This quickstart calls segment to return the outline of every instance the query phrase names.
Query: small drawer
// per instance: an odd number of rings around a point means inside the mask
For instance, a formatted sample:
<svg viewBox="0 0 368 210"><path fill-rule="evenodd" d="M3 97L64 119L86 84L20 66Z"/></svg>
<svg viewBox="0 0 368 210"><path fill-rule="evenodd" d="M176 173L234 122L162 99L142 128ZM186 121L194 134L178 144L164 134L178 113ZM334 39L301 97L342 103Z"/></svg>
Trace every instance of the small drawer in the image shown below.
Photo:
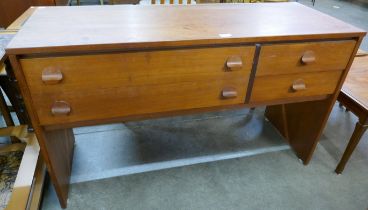
<svg viewBox="0 0 368 210"><path fill-rule="evenodd" d="M255 47L250 45L240 47L226 47L174 50L117 53L107 54L72 56L22 59L20 60L31 95L33 104L38 116L41 125L47 125L90 120L94 120L173 111L238 104L244 103Z"/></svg>
<svg viewBox="0 0 368 210"><path fill-rule="evenodd" d="M269 101L313 96L320 96L334 93L338 83L339 83L342 71L327 71L325 72L316 72L296 74L283 75L271 76L266 76L256 77L254 83L253 89L251 97L251 102L265 102Z"/></svg>
<svg viewBox="0 0 368 210"><path fill-rule="evenodd" d="M339 70L344 70L346 67L355 46L356 42L352 40L346 40L342 41L315 42L305 43L281 44L275 44L265 45L261 47L260 58L259 58L256 76L274 75L320 71Z"/></svg>

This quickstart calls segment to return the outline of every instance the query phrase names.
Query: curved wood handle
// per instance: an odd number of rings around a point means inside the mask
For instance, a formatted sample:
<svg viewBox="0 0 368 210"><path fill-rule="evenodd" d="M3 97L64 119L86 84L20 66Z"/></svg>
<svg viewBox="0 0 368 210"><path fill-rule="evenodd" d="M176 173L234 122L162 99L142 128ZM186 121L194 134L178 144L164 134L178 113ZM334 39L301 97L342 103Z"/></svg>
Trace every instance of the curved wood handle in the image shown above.
<svg viewBox="0 0 368 210"><path fill-rule="evenodd" d="M46 84L56 84L63 80L63 75L60 69L55 67L46 67L42 72L42 81Z"/></svg>
<svg viewBox="0 0 368 210"><path fill-rule="evenodd" d="M226 67L230 70L234 70L242 68L243 64L242 62L242 58L239 56L231 56L227 59L226 63Z"/></svg>
<svg viewBox="0 0 368 210"><path fill-rule="evenodd" d="M67 115L71 112L71 108L69 104L67 102L63 101L55 101L53 105L52 104L51 113L54 115Z"/></svg>
<svg viewBox="0 0 368 210"><path fill-rule="evenodd" d="M307 89L306 85L303 79L298 79L294 81L291 88L294 92Z"/></svg>
<svg viewBox="0 0 368 210"><path fill-rule="evenodd" d="M314 63L316 59L315 53L314 52L309 50L310 51L305 51L302 57L301 58L301 63L303 64L307 64Z"/></svg>
<svg viewBox="0 0 368 210"><path fill-rule="evenodd" d="M235 88L227 87L228 88L224 88L221 93L222 97L222 98L226 99L231 98L236 98L237 96L237 92Z"/></svg>

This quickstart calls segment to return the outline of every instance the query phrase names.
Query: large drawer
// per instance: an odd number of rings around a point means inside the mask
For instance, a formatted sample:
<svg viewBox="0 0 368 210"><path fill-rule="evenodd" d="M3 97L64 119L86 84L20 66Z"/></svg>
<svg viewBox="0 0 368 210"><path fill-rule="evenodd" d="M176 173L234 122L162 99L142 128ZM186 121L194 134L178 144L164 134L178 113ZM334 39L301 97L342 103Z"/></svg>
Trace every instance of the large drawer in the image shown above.
<svg viewBox="0 0 368 210"><path fill-rule="evenodd" d="M342 74L342 71L327 71L325 72L315 72L294 74L284 75L270 76L266 76L256 77L254 83L253 89L251 97L251 102L257 103L258 102L266 102L275 100L279 101L285 99L289 99L305 97L314 96L321 96L334 93L335 90Z"/></svg>
<svg viewBox="0 0 368 210"><path fill-rule="evenodd" d="M341 70L345 69L355 46L356 41L352 40L342 40L344 41L311 42L303 43L281 44L270 44L262 46L258 63L256 76L288 74L293 73L313 72L318 71Z"/></svg>
<svg viewBox="0 0 368 210"><path fill-rule="evenodd" d="M102 119L171 111L227 105L244 103L254 52L254 47L246 46L242 47L210 48L120 53L93 55L37 58L29 58L20 60L31 95L34 108L37 112L39 122L43 125ZM52 108L57 101L70 106L69 114L52 113ZM44 81L50 71L54 75L50 77L56 80L54 85ZM43 79L42 75L47 75Z"/></svg>

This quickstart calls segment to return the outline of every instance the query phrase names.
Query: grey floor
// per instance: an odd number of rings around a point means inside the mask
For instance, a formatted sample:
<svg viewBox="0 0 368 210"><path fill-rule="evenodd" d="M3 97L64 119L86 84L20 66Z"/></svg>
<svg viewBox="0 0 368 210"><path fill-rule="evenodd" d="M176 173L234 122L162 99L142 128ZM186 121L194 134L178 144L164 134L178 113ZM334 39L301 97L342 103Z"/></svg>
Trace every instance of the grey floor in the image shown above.
<svg viewBox="0 0 368 210"><path fill-rule="evenodd" d="M76 137L76 145L72 177L72 182L67 209L126 209L133 210L158 209L162 210L181 209L323 209L359 210L368 208L368 134L364 135L345 171L342 175L336 175L333 171L354 128L356 117L335 105L319 145L309 166L303 166L273 127L263 117L263 108L258 108L254 113L246 109L216 112L199 115L186 116L100 126L78 128L74 130ZM368 9L347 2L330 0L317 0L315 8L329 14L368 30ZM42 210L60 209L54 190L50 185L47 185ZM366 38L361 48L368 50ZM311 1L298 1L302 3L311 6Z"/></svg>

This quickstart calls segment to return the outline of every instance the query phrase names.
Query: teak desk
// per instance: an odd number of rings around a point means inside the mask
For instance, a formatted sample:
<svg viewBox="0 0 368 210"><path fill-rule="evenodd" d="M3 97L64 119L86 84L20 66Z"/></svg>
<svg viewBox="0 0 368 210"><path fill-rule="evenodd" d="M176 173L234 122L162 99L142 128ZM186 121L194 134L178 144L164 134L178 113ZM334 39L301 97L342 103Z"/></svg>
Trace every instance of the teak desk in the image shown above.
<svg viewBox="0 0 368 210"><path fill-rule="evenodd" d="M265 114L290 144L299 158L308 164L365 32L350 25L297 3L281 3L277 4L222 4L178 6L168 5L138 6L102 6L38 8L6 48L9 56L46 163L62 207L66 207L74 144L73 127L189 113L207 111L225 108L267 106Z"/></svg>

